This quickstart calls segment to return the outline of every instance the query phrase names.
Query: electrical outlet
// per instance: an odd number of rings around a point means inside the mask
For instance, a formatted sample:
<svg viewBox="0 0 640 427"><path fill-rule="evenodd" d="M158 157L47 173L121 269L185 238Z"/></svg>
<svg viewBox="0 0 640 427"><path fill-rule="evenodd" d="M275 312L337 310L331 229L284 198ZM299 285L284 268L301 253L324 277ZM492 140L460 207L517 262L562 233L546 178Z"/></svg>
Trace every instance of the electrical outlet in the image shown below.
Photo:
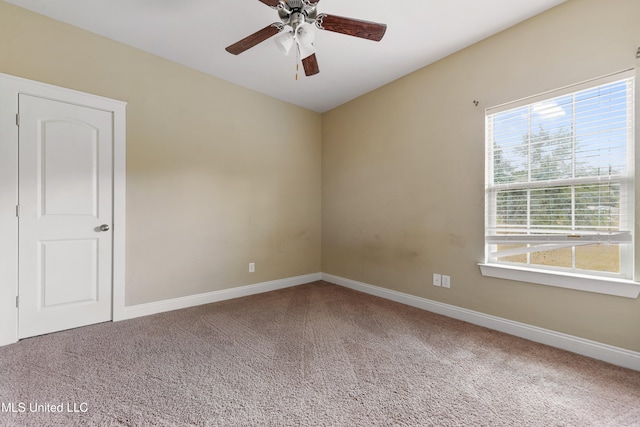
<svg viewBox="0 0 640 427"><path fill-rule="evenodd" d="M251 262L253 263L249 263L249 272L251 273L255 272L255 263Z"/></svg>
<svg viewBox="0 0 640 427"><path fill-rule="evenodd" d="M441 286L442 275L435 273L433 275L433 285L436 286Z"/></svg>
<svg viewBox="0 0 640 427"><path fill-rule="evenodd" d="M442 275L442 287L446 288L450 288L451 286L451 280L450 276L446 275Z"/></svg>

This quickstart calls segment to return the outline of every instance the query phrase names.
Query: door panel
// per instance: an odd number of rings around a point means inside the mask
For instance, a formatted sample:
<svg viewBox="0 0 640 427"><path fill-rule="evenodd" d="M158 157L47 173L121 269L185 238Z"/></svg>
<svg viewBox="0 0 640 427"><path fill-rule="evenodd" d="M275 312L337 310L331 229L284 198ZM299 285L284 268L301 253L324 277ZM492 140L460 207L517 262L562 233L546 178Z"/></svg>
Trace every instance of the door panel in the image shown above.
<svg viewBox="0 0 640 427"><path fill-rule="evenodd" d="M97 302L97 290L99 281L97 275L97 265L98 261L97 240L93 240L45 241L39 242L41 248L38 268L41 274L37 297L40 301L40 308L43 309L56 306Z"/></svg>
<svg viewBox="0 0 640 427"><path fill-rule="evenodd" d="M80 123L56 121L42 121L41 126L42 135L40 139L42 156L40 191L42 196L41 215L88 215L97 216L97 192L98 140L98 134L97 129Z"/></svg>
<svg viewBox="0 0 640 427"><path fill-rule="evenodd" d="M110 320L112 295L112 231L100 231L100 225L112 225L113 122L112 113L100 110L22 94L19 97L19 201L21 209L19 221L19 338L27 337Z"/></svg>

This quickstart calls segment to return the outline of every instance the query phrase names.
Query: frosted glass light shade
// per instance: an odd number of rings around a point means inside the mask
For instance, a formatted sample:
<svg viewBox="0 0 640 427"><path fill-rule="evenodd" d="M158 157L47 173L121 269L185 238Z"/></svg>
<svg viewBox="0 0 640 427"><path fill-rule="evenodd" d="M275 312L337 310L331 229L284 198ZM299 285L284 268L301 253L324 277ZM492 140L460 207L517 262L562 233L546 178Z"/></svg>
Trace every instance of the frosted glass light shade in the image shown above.
<svg viewBox="0 0 640 427"><path fill-rule="evenodd" d="M315 38L315 34L312 24L305 23L300 25L297 29L297 33L296 40L298 44L301 58L302 60L315 53L315 48L313 44Z"/></svg>
<svg viewBox="0 0 640 427"><path fill-rule="evenodd" d="M274 39L274 41L279 50L285 55L288 55L293 45L294 41L293 31L287 31L289 32L284 32L278 35Z"/></svg>

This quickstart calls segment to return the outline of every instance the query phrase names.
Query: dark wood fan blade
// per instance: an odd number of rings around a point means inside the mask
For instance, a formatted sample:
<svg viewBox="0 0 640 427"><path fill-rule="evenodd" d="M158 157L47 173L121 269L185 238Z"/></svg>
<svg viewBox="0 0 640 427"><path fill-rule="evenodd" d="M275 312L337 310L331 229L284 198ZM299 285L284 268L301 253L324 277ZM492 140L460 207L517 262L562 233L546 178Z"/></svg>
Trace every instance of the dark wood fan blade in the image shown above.
<svg viewBox="0 0 640 427"><path fill-rule="evenodd" d="M226 50L230 53L237 55L253 47L280 32L283 28L282 24L275 23L264 28L233 44L227 47Z"/></svg>
<svg viewBox="0 0 640 427"><path fill-rule="evenodd" d="M317 59L315 53L301 60L305 71L305 75L307 76L311 76L319 73L319 69Z"/></svg>
<svg viewBox="0 0 640 427"><path fill-rule="evenodd" d="M258 0L261 2L271 7L277 7L279 4L279 0Z"/></svg>
<svg viewBox="0 0 640 427"><path fill-rule="evenodd" d="M383 37L386 31L387 25L383 24L349 18L326 14L319 14L316 21L316 25L318 28L339 33L362 38L375 41L380 41Z"/></svg>

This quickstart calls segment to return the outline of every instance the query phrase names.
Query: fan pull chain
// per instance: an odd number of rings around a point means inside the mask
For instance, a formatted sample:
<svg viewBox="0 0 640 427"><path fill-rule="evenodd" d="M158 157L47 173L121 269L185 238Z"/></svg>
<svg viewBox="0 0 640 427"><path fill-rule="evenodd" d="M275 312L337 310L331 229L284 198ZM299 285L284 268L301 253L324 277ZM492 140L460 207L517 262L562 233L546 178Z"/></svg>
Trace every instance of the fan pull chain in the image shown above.
<svg viewBox="0 0 640 427"><path fill-rule="evenodd" d="M298 47L296 45L296 69L295 80L298 81L298 75L300 59L300 52Z"/></svg>

